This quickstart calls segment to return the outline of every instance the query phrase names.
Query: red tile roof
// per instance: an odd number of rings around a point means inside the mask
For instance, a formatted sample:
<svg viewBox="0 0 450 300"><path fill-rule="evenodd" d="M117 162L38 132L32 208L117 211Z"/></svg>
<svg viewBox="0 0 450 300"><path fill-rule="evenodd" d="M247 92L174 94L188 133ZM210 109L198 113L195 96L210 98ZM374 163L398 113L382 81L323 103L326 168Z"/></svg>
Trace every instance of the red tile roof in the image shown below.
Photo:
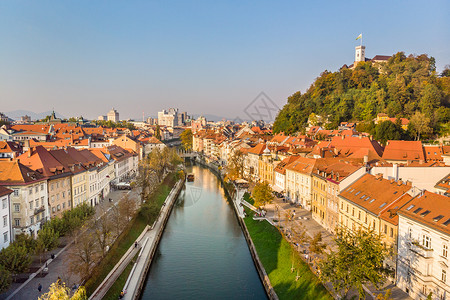
<svg viewBox="0 0 450 300"><path fill-rule="evenodd" d="M424 153L421 141L407 141L393 140L389 140L385 148L383 155L383 160L397 160L410 161L417 160L417 161L421 160L425 161Z"/></svg>

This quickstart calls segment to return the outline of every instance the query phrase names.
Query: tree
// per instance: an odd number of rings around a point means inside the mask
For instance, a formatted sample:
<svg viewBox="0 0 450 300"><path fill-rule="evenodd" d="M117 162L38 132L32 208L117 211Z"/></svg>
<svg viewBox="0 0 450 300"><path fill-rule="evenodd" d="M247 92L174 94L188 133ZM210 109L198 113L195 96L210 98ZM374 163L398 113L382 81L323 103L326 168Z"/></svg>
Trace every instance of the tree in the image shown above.
<svg viewBox="0 0 450 300"><path fill-rule="evenodd" d="M141 197L141 204L142 204L148 192L149 178L150 174L150 170L149 161L148 157L144 157L139 163L138 170L138 175L136 179L136 183L141 192L140 191Z"/></svg>
<svg viewBox="0 0 450 300"><path fill-rule="evenodd" d="M273 198L272 194L272 190L267 182L263 182L265 183L257 183L254 188L252 192L252 198L253 198L255 202L255 206L263 206L268 203L272 202Z"/></svg>
<svg viewBox="0 0 450 300"><path fill-rule="evenodd" d="M161 133L160 126L158 125L156 125L155 136L158 140L161 140Z"/></svg>
<svg viewBox="0 0 450 300"><path fill-rule="evenodd" d="M322 235L320 231L319 232L315 234L309 246L309 251L318 255L322 254L323 253L325 248L326 248L326 244L323 244L322 241Z"/></svg>
<svg viewBox="0 0 450 300"><path fill-rule="evenodd" d="M239 150L234 150L236 151L233 151L228 160L227 166L226 167L227 173L227 177L228 177L232 180L238 179L244 177L244 164L245 156L243 152Z"/></svg>
<svg viewBox="0 0 450 300"><path fill-rule="evenodd" d="M320 277L323 282L331 282L336 293L344 298L352 287L356 288L359 294L359 299L363 299L366 295L362 285L370 282L378 289L386 280L391 271L384 266L384 261L389 254L389 250L385 246L381 239L380 235L376 234L372 229L368 231L361 229L355 232L344 229L338 229L335 240L338 248L338 250L327 255L326 259L319 261Z"/></svg>
<svg viewBox="0 0 450 300"><path fill-rule="evenodd" d="M186 129L188 130L183 131L180 136L181 137L182 145L185 150L191 150L193 145L193 134L191 129Z"/></svg>
<svg viewBox="0 0 450 300"><path fill-rule="evenodd" d="M93 234L85 232L78 237L74 242L73 246L70 248L69 257L69 268L70 272L78 275L84 280L89 278L92 269L99 258L99 254L97 240Z"/></svg>
<svg viewBox="0 0 450 300"><path fill-rule="evenodd" d="M101 254L101 258L105 257L107 251L107 247L112 243L113 239L112 233L113 229L113 224L110 217L107 213L103 213L98 219L93 220L90 227L93 229L95 238L97 239L97 244L99 247Z"/></svg>
<svg viewBox="0 0 450 300"><path fill-rule="evenodd" d="M431 127L430 126L430 119L426 117L422 112L416 111L415 115L411 118L410 122L409 127L412 131L416 137L416 140L420 140L421 136L421 135L425 135L431 133L432 131Z"/></svg>
<svg viewBox="0 0 450 300"><path fill-rule="evenodd" d="M139 214L143 216L146 220L148 224L151 224L156 219L158 215L160 210L159 206L155 203L153 202L149 202L142 206L139 212Z"/></svg>
<svg viewBox="0 0 450 300"><path fill-rule="evenodd" d="M374 132L374 139L380 141L384 146L388 140L398 140L403 139L404 135L404 131L398 123L398 122L394 123L390 121L385 121L376 125Z"/></svg>
<svg viewBox="0 0 450 300"><path fill-rule="evenodd" d="M9 271L1 264L0 265L0 293L1 293L7 290L9 287L11 283L11 276Z"/></svg>
<svg viewBox="0 0 450 300"><path fill-rule="evenodd" d="M3 248L0 252L0 262L9 273L14 277L18 274L23 273L28 270L31 263L31 254L25 246L21 245L17 245L13 243L8 246L9 247Z"/></svg>
<svg viewBox="0 0 450 300"><path fill-rule="evenodd" d="M44 247L47 251L49 251L57 247L59 243L59 233L54 230L53 228L49 227L45 227L38 231L37 243L41 242Z"/></svg>
<svg viewBox="0 0 450 300"><path fill-rule="evenodd" d="M84 287L79 287L72 297L70 297L70 288L69 288L64 284L66 283L56 283L56 282L51 284L48 292L44 294L39 297L39 300L86 300L88 299L86 293L86 291Z"/></svg>
<svg viewBox="0 0 450 300"><path fill-rule="evenodd" d="M118 208L121 216L123 220L127 223L132 219L135 214L136 208L136 202L132 199L129 198L127 194L119 201L118 206Z"/></svg>

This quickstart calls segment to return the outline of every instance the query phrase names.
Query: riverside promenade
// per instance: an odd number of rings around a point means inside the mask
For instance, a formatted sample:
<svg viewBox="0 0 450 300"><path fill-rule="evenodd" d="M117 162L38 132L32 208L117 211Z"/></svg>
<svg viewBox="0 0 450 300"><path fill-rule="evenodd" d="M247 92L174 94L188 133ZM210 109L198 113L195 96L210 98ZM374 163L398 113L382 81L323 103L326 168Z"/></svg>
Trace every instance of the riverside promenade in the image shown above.
<svg viewBox="0 0 450 300"><path fill-rule="evenodd" d="M94 292L89 299L92 300L99 300L103 298L114 283L135 256L138 254L136 262L131 271L123 290L125 293L123 299L138 299L143 286L144 280L150 266L166 224L173 206L184 184L183 178L176 184L167 197L154 224L146 227L136 241L138 246L132 245L121 259L111 271L100 285Z"/></svg>

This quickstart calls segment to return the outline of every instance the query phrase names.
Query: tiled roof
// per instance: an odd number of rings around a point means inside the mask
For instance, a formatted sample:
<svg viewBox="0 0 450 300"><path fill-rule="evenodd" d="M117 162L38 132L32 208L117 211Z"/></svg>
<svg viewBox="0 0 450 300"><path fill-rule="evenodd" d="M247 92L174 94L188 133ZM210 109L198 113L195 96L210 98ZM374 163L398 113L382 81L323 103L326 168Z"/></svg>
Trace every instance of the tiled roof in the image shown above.
<svg viewBox="0 0 450 300"><path fill-rule="evenodd" d="M286 169L305 174L311 174L313 171L317 161L316 159L312 159L303 157L300 157L293 162L285 166Z"/></svg>
<svg viewBox="0 0 450 300"><path fill-rule="evenodd" d="M373 60L371 61L385 61L390 60L388 59L392 56L381 55L377 55L371 59Z"/></svg>
<svg viewBox="0 0 450 300"><path fill-rule="evenodd" d="M263 154L263 152L266 147L266 145L262 143L260 143L258 144L254 147L247 150L247 154L248 153L259 155Z"/></svg>
<svg viewBox="0 0 450 300"><path fill-rule="evenodd" d="M435 186L435 188L442 190L443 190L447 193L450 193L450 174L449 174L446 176L438 182Z"/></svg>
<svg viewBox="0 0 450 300"><path fill-rule="evenodd" d="M62 164L74 174L76 174L85 171L85 168L81 165L81 161L80 163L71 157L66 149L59 149L57 150L51 150L49 151L53 157L54 157Z"/></svg>
<svg viewBox="0 0 450 300"><path fill-rule="evenodd" d="M340 193L339 196L344 198L365 209L375 215L379 216L382 212L397 206L397 202L402 198L405 193L411 189L411 186L392 180L383 179L382 176L374 176L369 174L365 174L360 178Z"/></svg>
<svg viewBox="0 0 450 300"><path fill-rule="evenodd" d="M285 175L286 171L286 166L291 163L295 161L299 156L292 155L284 159L275 167L274 171L279 173Z"/></svg>
<svg viewBox="0 0 450 300"><path fill-rule="evenodd" d="M442 146L440 145L438 146L423 146L424 154L427 162L428 161L443 161L442 155L444 154L443 151L444 150Z"/></svg>
<svg viewBox="0 0 450 300"><path fill-rule="evenodd" d="M20 153L22 150L22 146L20 146L20 144L14 142L6 141L0 141L0 153L9 153L13 152Z"/></svg>
<svg viewBox="0 0 450 300"><path fill-rule="evenodd" d="M401 215L445 233L445 234L450 235L450 197L448 197L425 191L423 194L416 197L397 213Z"/></svg>
<svg viewBox="0 0 450 300"><path fill-rule="evenodd" d="M393 140L389 140L385 148L383 155L383 159L388 160L402 160L406 161L421 160L425 160L424 153L421 141L409 141Z"/></svg>
<svg viewBox="0 0 450 300"><path fill-rule="evenodd" d="M27 184L32 182L44 180L45 178L44 176L20 163L16 160L12 161L6 160L0 160L0 185L16 185Z"/></svg>
<svg viewBox="0 0 450 300"><path fill-rule="evenodd" d="M13 191L9 189L2 186L0 186L0 197L3 196L13 193Z"/></svg>
<svg viewBox="0 0 450 300"><path fill-rule="evenodd" d="M34 170L46 177L50 177L70 172L70 171L54 157L42 146L39 146L31 149L18 157L21 163Z"/></svg>

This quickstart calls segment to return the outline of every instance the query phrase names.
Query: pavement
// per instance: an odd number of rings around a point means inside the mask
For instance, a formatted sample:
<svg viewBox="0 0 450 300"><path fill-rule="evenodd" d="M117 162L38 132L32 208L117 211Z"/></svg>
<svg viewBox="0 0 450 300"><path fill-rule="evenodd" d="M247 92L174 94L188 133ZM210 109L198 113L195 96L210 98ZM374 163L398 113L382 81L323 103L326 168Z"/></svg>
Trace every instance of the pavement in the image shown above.
<svg viewBox="0 0 450 300"><path fill-rule="evenodd" d="M280 198L275 197L272 203L265 206L266 213L264 217L258 217L258 219L266 219L272 224L277 223L289 230L285 231L288 233L290 229L300 232L300 228L304 228L307 235L312 238L318 233L320 232L322 236L322 242L327 245L326 252L335 251L337 247L334 239L334 235L328 231L313 219L311 212L297 206L294 206ZM374 295L381 293L387 289L391 289L393 299L412 299L411 297L393 284L388 281L381 290L376 290L373 286L369 285L366 289L367 295L366 299L375 299ZM312 271L317 275L317 269L313 261L322 258L313 253L309 253L309 244L306 243L297 247L298 251L301 253L301 257L309 264ZM347 298L351 298L353 295L357 296L356 291L350 291ZM325 283L326 288L330 290L332 289L331 283ZM296 213L293 217L287 220L286 217L291 214ZM243 201L240 202L254 210L255 209ZM288 242L293 243L288 234L286 234ZM308 254L308 260L306 259L304 254ZM272 222L275 220L279 222Z"/></svg>
<svg viewBox="0 0 450 300"><path fill-rule="evenodd" d="M73 240L69 237L62 237L59 242L65 247L55 249L47 253L45 258L39 263L38 257L33 262L30 269L35 272L29 274L28 280L23 283L13 283L7 292L0 294L0 300L4 299L9 300L37 299L42 294L48 291L49 286L53 283L57 281L58 277L70 287L80 283L80 278L74 274L69 274L68 257L68 250L70 247ZM109 212L110 208L120 200L124 195L129 194L129 197L133 199L138 199L139 196L136 190L129 191L117 190L118 191L113 191L105 197L105 200L96 206L96 211L95 218L97 218L106 212ZM41 275L46 263L48 268L48 273ZM43 286L41 294L37 288L39 283ZM55 259L51 260L51 254L55 254ZM112 198L111 203L106 199Z"/></svg>

